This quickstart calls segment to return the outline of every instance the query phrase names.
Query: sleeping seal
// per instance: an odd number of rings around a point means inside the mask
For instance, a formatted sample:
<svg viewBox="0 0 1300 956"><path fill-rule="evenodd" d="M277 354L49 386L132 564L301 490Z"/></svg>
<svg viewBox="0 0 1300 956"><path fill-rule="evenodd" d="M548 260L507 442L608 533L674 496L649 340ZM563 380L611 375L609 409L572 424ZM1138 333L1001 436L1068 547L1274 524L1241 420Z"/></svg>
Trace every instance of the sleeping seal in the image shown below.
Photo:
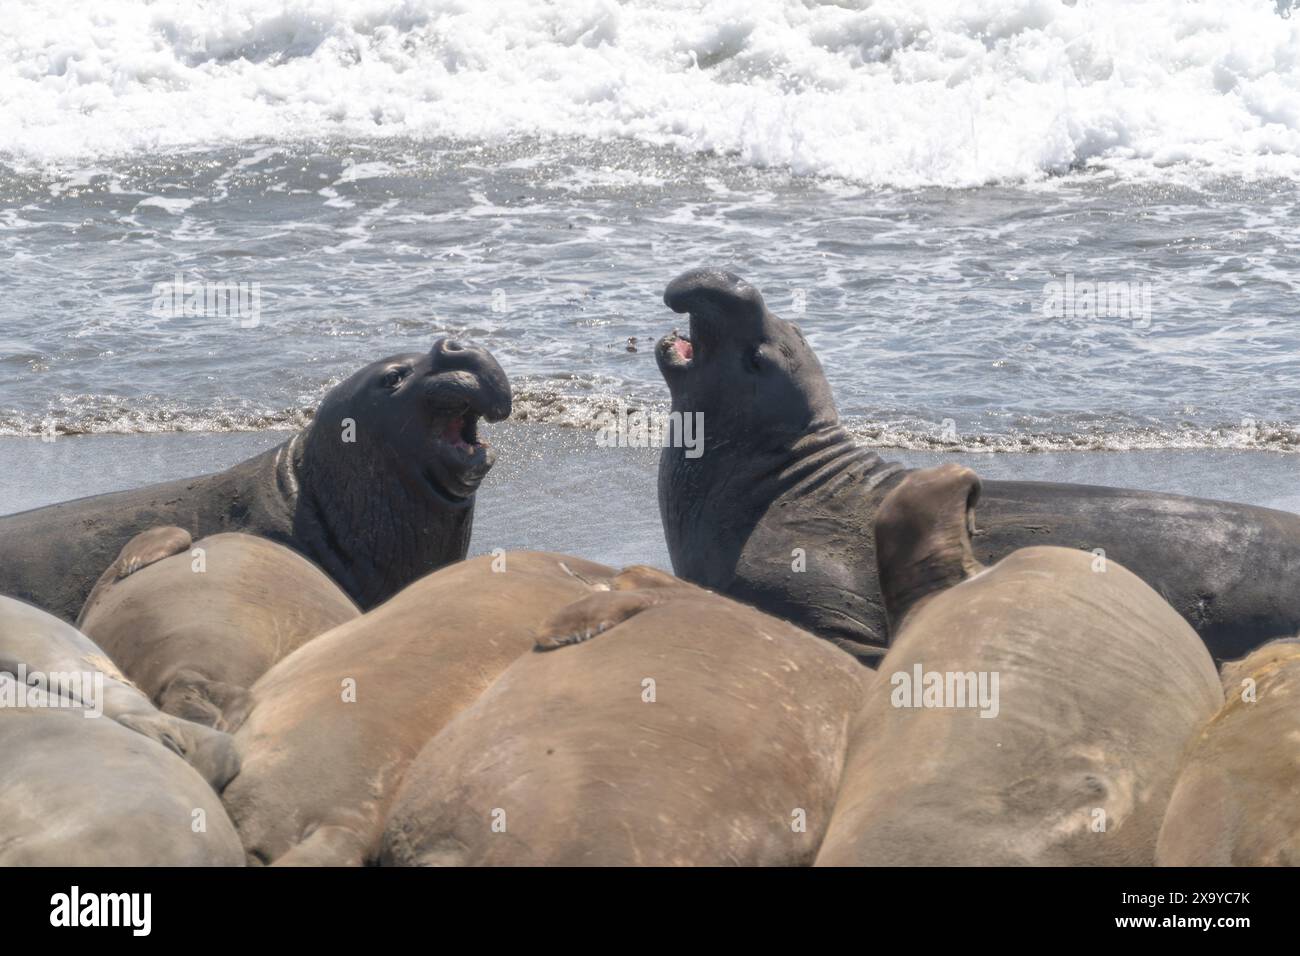
<svg viewBox="0 0 1300 956"><path fill-rule="evenodd" d="M360 615L358 608L325 573L297 553L268 539L237 533L217 534L193 543L185 529L163 526L133 537L91 592L77 626L109 654L114 661L162 711L224 730L236 730L252 701L247 689L272 665L310 639Z"/></svg>
<svg viewBox="0 0 1300 956"><path fill-rule="evenodd" d="M874 676L849 655L777 619L642 566L626 570L604 590L558 612L538 633L536 652L521 655L484 694L428 743L405 775L386 828L382 861L386 865L557 865L561 866L806 865L812 862L826 828L843 764L849 719L861 703L863 679Z"/></svg>
<svg viewBox="0 0 1300 956"><path fill-rule="evenodd" d="M975 560L970 538L980 483L969 469L949 465L910 474L881 504L876 531L881 587L894 640L855 718L845 771L817 865L1150 865L1183 745L1223 699L1208 651L1190 626L1146 584L1113 561L1100 566L1088 552L1050 547L1022 548L986 570Z"/></svg>
<svg viewBox="0 0 1300 956"><path fill-rule="evenodd" d="M419 580L383 605L312 640L271 668L252 688L253 708L235 736L243 767L222 795L253 863L359 865L375 860L389 803L408 765L426 741L480 694L520 654L530 649L537 626L547 615L605 585L614 570L575 558L541 553L513 552L460 562Z"/></svg>

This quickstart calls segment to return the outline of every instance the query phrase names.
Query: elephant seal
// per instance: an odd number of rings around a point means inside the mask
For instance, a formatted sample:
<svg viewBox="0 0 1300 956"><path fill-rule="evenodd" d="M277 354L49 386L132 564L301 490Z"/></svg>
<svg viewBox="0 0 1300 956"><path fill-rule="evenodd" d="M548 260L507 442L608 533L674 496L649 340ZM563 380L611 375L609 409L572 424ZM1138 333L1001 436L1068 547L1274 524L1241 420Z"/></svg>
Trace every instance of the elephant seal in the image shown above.
<svg viewBox="0 0 1300 956"><path fill-rule="evenodd" d="M1188 866L1300 866L1300 710L1300 639L1293 638L1267 643L1241 661L1225 665L1222 672L1226 703L1190 743L1157 842L1156 861L1159 865Z"/></svg>
<svg viewBox="0 0 1300 956"><path fill-rule="evenodd" d="M1022 548L986 570L975 560L970 533L980 483L971 470L951 465L911 474L888 495L879 510L876 535L884 600L895 638L854 720L849 756L817 865L1152 865L1158 831L1184 744L1223 701L1218 677L1206 647L1187 623L1147 585L1123 567L1080 551L1051 547Z"/></svg>
<svg viewBox="0 0 1300 956"><path fill-rule="evenodd" d="M600 587L615 571L577 558L530 552L513 552L461 562L421 579L380 607L314 639L272 667L252 688L254 706L235 736L243 767L222 795L253 863L359 865L375 859L389 804L406 768L427 740L470 703L519 655L530 649L537 626L549 614Z"/></svg>
<svg viewBox="0 0 1300 956"><path fill-rule="evenodd" d="M798 328L770 313L757 289L729 272L699 268L675 278L663 295L670 310L690 315L689 336L673 331L656 345L657 361L671 393L673 414L701 414L705 432L701 447L664 447L659 470L659 504L673 569L680 576L773 613L840 645L873 666L885 652L887 630L879 596L872 538L876 508L906 471L855 443L843 428L822 367ZM976 555L987 564L1031 544L1103 550L1160 592L1198 631L1217 660L1239 657L1263 641L1300 631L1300 514L1174 495L1081 485L1018 481L985 483Z"/></svg>
<svg viewBox="0 0 1300 956"><path fill-rule="evenodd" d="M272 665L310 639L360 615L358 608L323 571L293 551L268 539L237 533L216 534L194 543L185 529L163 526L134 536L94 587L76 626L100 646L161 711L224 730L237 729L252 702L248 690Z"/></svg>
<svg viewBox="0 0 1300 956"><path fill-rule="evenodd" d="M0 707L0 752L4 753L5 771L0 777L0 866L239 866L245 861L237 833L214 792L193 768L163 747L110 719L84 719L79 712L49 709Z"/></svg>
<svg viewBox="0 0 1300 956"><path fill-rule="evenodd" d="M75 619L94 583L131 537L156 525L180 526L199 538L230 530L263 536L292 548L322 567L363 608L372 607L428 572L465 556L471 531L475 490L491 467L496 454L478 436L478 420L501 421L511 412L511 393L505 373L487 351L440 338L429 352L397 355L370 364L334 388L323 399L310 426L281 445L220 473L70 501L0 518L0 592L31 602L70 622Z"/></svg>
<svg viewBox="0 0 1300 956"><path fill-rule="evenodd" d="M519 657L485 693L428 743L405 775L386 828L381 862L386 865L664 866L669 865L808 865L820 846L842 770L849 719L860 705L866 671L850 656L789 624L723 597L683 584L661 573L668 583L614 581L610 591L592 595L561 611L538 634L537 651ZM634 567L628 574L644 579L648 569Z"/></svg>
<svg viewBox="0 0 1300 956"><path fill-rule="evenodd" d="M238 761L232 738L228 734L159 712L144 694L123 675L100 647L72 626L35 607L7 597L0 597L0 671L25 684L40 684L62 691L61 697L78 704L78 713L103 714L98 718L86 717L89 723L106 717L161 744L186 759L218 793L237 771Z"/></svg>

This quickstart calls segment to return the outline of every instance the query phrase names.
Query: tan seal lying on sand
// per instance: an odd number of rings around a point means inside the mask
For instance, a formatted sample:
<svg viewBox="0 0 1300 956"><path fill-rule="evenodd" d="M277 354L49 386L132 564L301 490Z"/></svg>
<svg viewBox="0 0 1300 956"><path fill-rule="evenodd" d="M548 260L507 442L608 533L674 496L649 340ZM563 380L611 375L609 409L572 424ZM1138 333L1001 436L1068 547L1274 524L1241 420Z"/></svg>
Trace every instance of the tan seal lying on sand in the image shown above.
<svg viewBox="0 0 1300 956"><path fill-rule="evenodd" d="M426 742L484 691L513 660L531 648L539 621L590 592L615 574L613 569L575 558L543 553L513 552L458 563L419 580L378 608L312 640L274 666L252 688L254 706L235 736L243 770L224 792L224 799L252 860L269 863L359 865L375 858L389 804L407 766Z"/></svg>
<svg viewBox="0 0 1300 956"><path fill-rule="evenodd" d="M133 537L95 586L78 620L78 626L111 656L115 663L165 712L223 729L236 730L252 703L247 689L271 666L310 639L359 616L359 609L328 575L293 550L261 537L235 533L218 534L192 543L190 533L180 528L163 526Z"/></svg>
<svg viewBox="0 0 1300 956"><path fill-rule="evenodd" d="M970 470L950 465L911 474L883 501L876 528L881 587L894 641L855 721L850 754L830 827L817 861L818 865L1149 865L1184 743L1223 702L1217 674L1204 644L1181 616L1135 575L1088 552L1049 547L1022 548L984 570L972 554L970 532L980 482Z"/></svg>
<svg viewBox="0 0 1300 956"><path fill-rule="evenodd" d="M520 656L487 692L427 745L406 775L386 830L382 862L391 865L794 865L811 863L824 833L842 769L848 721L861 702L862 681L875 676L843 651L778 619L650 569L634 567L612 582L612 591L591 596L560 612L540 633L537 651Z"/></svg>

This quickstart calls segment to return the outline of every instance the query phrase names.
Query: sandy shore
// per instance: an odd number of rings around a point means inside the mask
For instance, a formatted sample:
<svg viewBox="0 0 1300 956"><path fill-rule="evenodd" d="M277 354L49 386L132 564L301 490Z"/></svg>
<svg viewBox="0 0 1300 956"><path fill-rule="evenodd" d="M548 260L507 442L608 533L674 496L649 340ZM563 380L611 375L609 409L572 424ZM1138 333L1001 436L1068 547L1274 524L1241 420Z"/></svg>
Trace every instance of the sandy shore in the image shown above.
<svg viewBox="0 0 1300 956"><path fill-rule="evenodd" d="M657 449L601 448L594 432L546 425L492 425L488 436L501 453L496 467L480 492L471 551L476 554L498 549L530 548L567 552L615 565L647 563L667 568L669 564L660 529L656 493ZM0 438L0 513L10 513L77 497L218 470L284 441L288 432L267 431L238 433L180 433L62 437L49 444L34 438ZM1013 454L963 454L884 451L883 457L918 467L956 460L975 468L983 477L1065 481L1144 488L1250 503L1300 512L1300 458L1271 452L1195 450Z"/></svg>

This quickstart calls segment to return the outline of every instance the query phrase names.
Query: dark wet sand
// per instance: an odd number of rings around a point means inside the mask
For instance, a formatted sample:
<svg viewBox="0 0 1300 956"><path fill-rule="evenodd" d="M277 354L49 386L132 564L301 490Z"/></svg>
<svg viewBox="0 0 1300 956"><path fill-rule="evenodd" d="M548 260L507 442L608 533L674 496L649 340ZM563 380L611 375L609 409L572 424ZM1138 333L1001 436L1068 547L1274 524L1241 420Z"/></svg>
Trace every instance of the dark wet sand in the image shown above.
<svg viewBox="0 0 1300 956"><path fill-rule="evenodd" d="M615 565L641 563L669 567L659 523L656 493L657 450L598 447L594 431L540 425L504 424L486 430L501 456L479 495L471 552L521 548L562 551ZM10 513L63 500L218 470L286 440L287 431L234 433L180 433L62 437L48 444L35 438L0 438L0 513ZM919 467L956 460L975 468L983 477L1064 481L1146 488L1251 503L1300 512L1300 456L1269 452L1196 450L1007 454L964 454L884 450L881 456Z"/></svg>

